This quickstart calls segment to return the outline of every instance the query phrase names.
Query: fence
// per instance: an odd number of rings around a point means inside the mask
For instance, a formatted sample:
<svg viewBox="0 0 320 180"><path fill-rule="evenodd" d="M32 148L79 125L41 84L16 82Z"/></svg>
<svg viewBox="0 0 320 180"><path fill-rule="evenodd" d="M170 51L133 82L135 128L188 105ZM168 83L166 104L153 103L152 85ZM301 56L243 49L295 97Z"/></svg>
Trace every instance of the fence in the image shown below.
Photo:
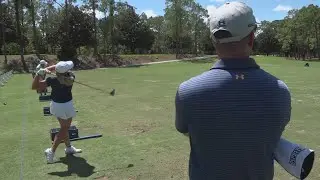
<svg viewBox="0 0 320 180"><path fill-rule="evenodd" d="M12 72L14 71L10 70L12 71L9 71L5 73L0 74L0 85L1 87L5 85L5 82L6 84L11 77L12 77L13 73Z"/></svg>

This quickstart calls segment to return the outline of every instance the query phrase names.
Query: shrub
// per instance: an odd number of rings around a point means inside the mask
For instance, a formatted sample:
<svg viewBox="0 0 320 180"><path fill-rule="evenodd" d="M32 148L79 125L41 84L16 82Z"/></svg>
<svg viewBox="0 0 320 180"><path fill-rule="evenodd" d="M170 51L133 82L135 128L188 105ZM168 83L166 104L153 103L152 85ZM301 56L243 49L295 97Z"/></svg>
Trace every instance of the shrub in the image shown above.
<svg viewBox="0 0 320 180"><path fill-rule="evenodd" d="M5 67L6 71L13 70L15 72L17 72L22 73L23 71L23 66L20 59L12 59L12 60L8 62L8 63Z"/></svg>

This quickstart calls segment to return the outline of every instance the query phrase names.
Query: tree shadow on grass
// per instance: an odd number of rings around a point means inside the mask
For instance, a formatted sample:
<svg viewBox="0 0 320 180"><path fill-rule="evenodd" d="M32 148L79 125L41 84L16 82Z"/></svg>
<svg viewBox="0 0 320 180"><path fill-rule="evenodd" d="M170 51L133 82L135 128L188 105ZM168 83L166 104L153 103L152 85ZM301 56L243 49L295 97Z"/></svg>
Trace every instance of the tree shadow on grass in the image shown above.
<svg viewBox="0 0 320 180"><path fill-rule="evenodd" d="M110 69L115 68L113 69L122 68L138 68L146 66L150 66L147 64L131 64L127 65L120 66L108 67L100 67L102 68L106 68Z"/></svg>
<svg viewBox="0 0 320 180"><path fill-rule="evenodd" d="M213 63L217 61L218 60L213 58L210 58L206 59L196 59L192 60L180 61L183 63L204 63L202 64L209 63Z"/></svg>
<svg viewBox="0 0 320 180"><path fill-rule="evenodd" d="M148 64L131 64L133 65L129 65L121 67L119 68L140 68L141 67L148 66Z"/></svg>
<svg viewBox="0 0 320 180"><path fill-rule="evenodd" d="M61 163L66 164L68 169L66 171L56 172L52 172L47 174L57 176L61 177L65 177L73 175L71 174L75 174L79 177L88 177L95 173L94 171L95 167L87 163L87 162L84 158L71 155L67 155L66 157L63 157L59 159L61 160L55 163Z"/></svg>

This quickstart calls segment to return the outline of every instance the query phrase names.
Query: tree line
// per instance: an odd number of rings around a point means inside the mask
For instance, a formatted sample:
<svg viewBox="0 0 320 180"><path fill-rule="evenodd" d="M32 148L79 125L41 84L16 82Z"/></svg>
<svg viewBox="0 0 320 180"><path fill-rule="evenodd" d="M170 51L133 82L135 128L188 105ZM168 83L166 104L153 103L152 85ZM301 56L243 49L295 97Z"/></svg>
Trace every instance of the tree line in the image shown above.
<svg viewBox="0 0 320 180"><path fill-rule="evenodd" d="M101 55L130 54L139 54L152 53L161 54L165 53L176 54L177 58L181 58L186 54L214 54L214 47L212 43L207 10L194 0L166 0L164 16L147 17L145 13L138 14L135 7L124 1L106 0L82 0L81 6L74 0L65 0L63 4L53 0L1 0L0 7L0 54L21 54L21 61L26 69L22 54L57 54L60 60L73 58L80 54L97 56ZM262 21L258 29L254 51L258 54L273 54L301 59L320 57L319 49L320 27L320 11L318 6L310 5L299 9L291 10L284 19L270 22ZM101 11L104 17L98 18L96 12Z"/></svg>
<svg viewBox="0 0 320 180"><path fill-rule="evenodd" d="M270 54L275 55L283 56L299 60L314 59L320 59L320 7L315 5L311 4L300 9L296 9L289 11L286 17L282 20L276 20L271 22L267 21L262 21L260 25L256 39L256 44L255 53L270 55Z"/></svg>
<svg viewBox="0 0 320 180"><path fill-rule="evenodd" d="M136 12L136 8L126 2L111 0L82 0L81 5L76 5L76 1L72 0L66 0L61 4L55 0L8 0L1 3L0 12L1 19L0 38L1 54L57 54L60 60L68 58L72 58L80 54L102 55L115 54L135 54L154 53L158 54L169 53L175 53L178 59L185 54L214 54L214 48L210 39L210 32L207 20L208 14L207 10L193 0L166 0L165 14L163 16L147 17L145 13L139 14ZM97 11L102 12L103 18L97 18Z"/></svg>

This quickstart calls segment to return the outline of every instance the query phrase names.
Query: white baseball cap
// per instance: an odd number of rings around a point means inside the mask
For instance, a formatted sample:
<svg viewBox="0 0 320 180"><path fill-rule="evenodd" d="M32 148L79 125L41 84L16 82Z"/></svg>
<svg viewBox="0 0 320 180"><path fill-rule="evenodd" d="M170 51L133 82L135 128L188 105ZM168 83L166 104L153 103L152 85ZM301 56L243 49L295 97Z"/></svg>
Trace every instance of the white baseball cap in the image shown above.
<svg viewBox="0 0 320 180"><path fill-rule="evenodd" d="M47 65L47 62L45 60L41 60L40 63L40 64L45 65Z"/></svg>
<svg viewBox="0 0 320 180"><path fill-rule="evenodd" d="M247 36L257 27L257 23L254 15L253 14L253 9L248 6L244 3L235 1L233 2L228 2L216 9L216 11L211 15L210 20L210 28L212 35L213 35L218 31L222 30L227 31L233 36L231 37L221 39L217 39L213 36L213 39L218 43L223 43L236 42L241 40Z"/></svg>
<svg viewBox="0 0 320 180"><path fill-rule="evenodd" d="M57 63L55 68L57 73L64 73L70 70L74 67L74 65L72 61L59 61L61 62Z"/></svg>

